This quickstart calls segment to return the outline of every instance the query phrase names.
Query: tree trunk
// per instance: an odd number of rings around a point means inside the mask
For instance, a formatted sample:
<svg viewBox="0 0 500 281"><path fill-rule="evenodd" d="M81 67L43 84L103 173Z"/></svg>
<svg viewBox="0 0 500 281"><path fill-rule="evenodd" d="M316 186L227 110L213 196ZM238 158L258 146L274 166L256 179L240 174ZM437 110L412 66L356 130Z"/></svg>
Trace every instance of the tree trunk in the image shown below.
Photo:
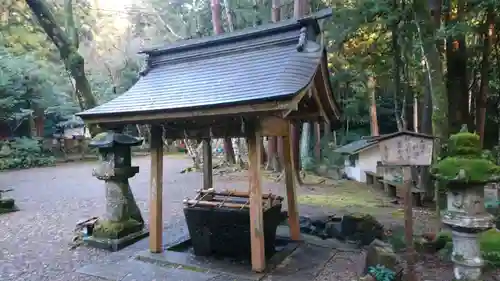
<svg viewBox="0 0 500 281"><path fill-rule="evenodd" d="M464 35L460 35L455 38L451 37L447 38L446 45L447 78L446 80L447 84L448 110L449 114L448 119L449 132L458 132L463 124L470 124L469 105L469 97L467 73L467 54ZM464 18L465 8L464 0L458 0L458 15L456 20L452 20L452 5L448 5L446 20L446 25L448 26L463 22Z"/></svg>
<svg viewBox="0 0 500 281"><path fill-rule="evenodd" d="M72 0L65 0L65 13L66 21L65 32L58 24L50 7L46 0L26 0L27 4L33 13L39 23L49 38L56 46L64 63L66 69L70 74L74 81L77 98L80 102L81 109L86 110L97 106L97 102L92 92L91 87L85 73L84 59L78 52L79 43L78 38L78 34L73 17ZM96 127L93 126L89 128L93 136L98 132Z"/></svg>
<svg viewBox="0 0 500 281"><path fill-rule="evenodd" d="M222 34L223 32L221 20L220 14L221 16L221 9L220 0L211 0L212 20L213 30L215 34Z"/></svg>
<svg viewBox="0 0 500 281"><path fill-rule="evenodd" d="M294 0L294 18L298 19L304 17L307 13L307 4L308 4L307 0Z"/></svg>
<svg viewBox="0 0 500 281"><path fill-rule="evenodd" d="M438 139L434 146L434 156L439 157L441 150L440 139L447 139L448 135L448 100L444 83L443 66L441 59L441 53L443 45L441 41L434 42L427 40L424 41L423 38L435 38L436 30L440 29L442 0L434 0L430 3L432 8L428 6L429 2L414 0L413 5L415 12L415 24L417 28L421 55L423 59L423 73L425 74L424 105L422 117L422 133L432 134ZM436 218L438 226L440 222L439 189L434 186L430 180L430 175L428 169L422 169L422 173L420 177L420 184L425 184L426 195L431 197L434 192L434 200L436 203ZM422 19L422 26L418 23Z"/></svg>
<svg viewBox="0 0 500 281"><path fill-rule="evenodd" d="M281 7L280 0L272 0L272 21L275 22L275 23L280 21L281 19Z"/></svg>
<svg viewBox="0 0 500 281"><path fill-rule="evenodd" d="M229 32L233 32L234 30L234 24L233 11L230 4L230 0L224 0L225 12L227 20Z"/></svg>
<svg viewBox="0 0 500 281"><path fill-rule="evenodd" d="M281 172L280 158L279 153L278 147L278 143L282 141L280 138L272 136L268 138L268 151L267 149L268 162L266 168L267 170L271 170L275 172ZM280 0L272 0L272 22L280 22Z"/></svg>
<svg viewBox="0 0 500 281"><path fill-rule="evenodd" d="M215 34L222 34L223 32L220 15L221 17L221 9L220 0L211 0L212 20L213 30ZM230 164L235 164L236 162L232 140L229 138L224 138L224 145L223 143L225 161Z"/></svg>
<svg viewBox="0 0 500 281"><path fill-rule="evenodd" d="M66 22L67 24L65 28L67 33L59 26L48 4L45 0L26 0L28 5L49 38L55 44L66 67L74 80L77 92L81 97L84 103L82 110L89 109L97 106L97 102L93 94L89 83L85 75L84 63L84 59L78 52L78 39L76 27L74 24L72 9L72 4L71 0L66 0L65 10Z"/></svg>
<svg viewBox="0 0 500 281"><path fill-rule="evenodd" d="M314 130L313 128L314 134L314 139L315 143L314 150L314 155L315 163L318 164L321 162L321 124L318 122L314 122Z"/></svg>
<svg viewBox="0 0 500 281"><path fill-rule="evenodd" d="M379 129L377 116L376 101L375 93L376 83L375 79L371 74L368 78L367 84L367 88L370 100L370 123L371 135L374 136L379 136Z"/></svg>
<svg viewBox="0 0 500 281"><path fill-rule="evenodd" d="M394 101L394 112L397 125L399 131L402 131L404 128L403 124L402 115L399 115L398 104L400 99L401 93L401 64L402 66L401 57L401 50L399 42L399 23L400 19L396 18L392 24L392 39L393 61L394 93L393 97ZM399 5L398 0L393 0L393 11L397 11L399 9ZM405 105L403 102L403 109Z"/></svg>
<svg viewBox="0 0 500 281"><path fill-rule="evenodd" d="M423 58L426 78L429 83L429 92L431 96L432 104L432 128L434 136L440 139L447 139L448 133L448 100L444 83L444 76L439 52L435 42L434 42L422 38L434 38L437 27L430 17L431 13L429 9L427 1L422 1L414 0L413 4L416 16L416 23L421 49L421 53ZM440 145L435 145L436 156L440 154ZM423 25L418 24L422 19Z"/></svg>
<svg viewBox="0 0 500 281"><path fill-rule="evenodd" d="M303 184L302 180L300 176L300 169L301 165L300 156L300 131L298 127L300 126L300 123L296 122L292 122L290 126L290 138L293 154L292 156L294 175L296 179L298 184ZM284 145L282 144L280 148L277 150L283 150ZM282 152L281 155L283 155Z"/></svg>
<svg viewBox="0 0 500 281"><path fill-rule="evenodd" d="M279 156L278 144L281 140L280 139L279 141L277 137L269 137L268 140L268 161L267 165L266 170L271 170L275 172L281 172L281 168Z"/></svg>
<svg viewBox="0 0 500 281"><path fill-rule="evenodd" d="M301 169L304 170L308 169L311 163L312 158L310 153L311 151L310 146L311 148L311 123L309 122L304 122L302 126L302 133L300 143L300 153L301 165Z"/></svg>
<svg viewBox="0 0 500 281"><path fill-rule="evenodd" d="M495 13L493 7L489 7L488 10L484 33L483 38L482 63L481 68L481 79L478 96L476 99L476 132L480 135L481 145L484 145L484 138L486 119L486 111L487 99L489 92L489 83L490 61L489 59L491 52L493 41L494 28L495 20Z"/></svg>
<svg viewBox="0 0 500 281"><path fill-rule="evenodd" d="M300 151L300 139L299 141L300 136L299 123L295 123L291 126L290 130L292 147L294 152L293 154L295 157L295 167L294 171L298 184L303 184L302 180L300 176L300 167L302 167ZM307 0L294 0L294 15L293 13L295 19L299 19L305 16L307 12L306 9L308 4ZM303 132L301 133L309 135L309 132Z"/></svg>

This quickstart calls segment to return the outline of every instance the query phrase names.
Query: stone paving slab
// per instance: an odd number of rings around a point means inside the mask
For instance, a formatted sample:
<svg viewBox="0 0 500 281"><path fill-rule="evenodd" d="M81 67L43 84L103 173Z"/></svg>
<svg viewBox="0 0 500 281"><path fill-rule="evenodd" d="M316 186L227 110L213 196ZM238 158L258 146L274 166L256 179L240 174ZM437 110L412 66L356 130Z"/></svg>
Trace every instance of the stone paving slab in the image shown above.
<svg viewBox="0 0 500 281"><path fill-rule="evenodd" d="M172 251L166 251L162 253L152 253L148 250L138 253L137 259L146 262L155 263L164 266L182 266L199 270L215 271L222 274L227 273L227 275L232 275L236 280L245 279L256 281L260 280L265 275L262 273L256 273L252 272L251 268L248 264L236 263L230 264L225 261L212 260L207 258L194 256L190 254Z"/></svg>
<svg viewBox="0 0 500 281"><path fill-rule="evenodd" d="M188 281L207 281L216 277L218 275L205 272L199 272L180 268L166 267L162 267L157 265L134 260L127 260L115 263L101 264L94 264L85 266L77 270L78 273L97 277L112 281L161 281L165 280Z"/></svg>
<svg viewBox="0 0 500 281"><path fill-rule="evenodd" d="M119 281L125 277L127 273L122 270L126 265L127 262L119 261L121 262L114 263L92 264L88 265L76 270L77 273L79 273L93 276L103 278L108 280Z"/></svg>
<svg viewBox="0 0 500 281"><path fill-rule="evenodd" d="M319 273L323 270L326 263L338 252L325 247L304 243L270 273L266 277L264 280L283 281L299 281L314 280Z"/></svg>
<svg viewBox="0 0 500 281"><path fill-rule="evenodd" d="M247 279L239 277L235 277L234 275L230 275L222 274L208 280L209 281L252 281L251 279Z"/></svg>
<svg viewBox="0 0 500 281"><path fill-rule="evenodd" d="M155 263L160 265L171 266L175 264L185 266L199 270L210 270L211 273L217 272L222 273L209 281L252 281L267 280L280 281L301 281L314 280L323 269L325 265L338 251L323 245L316 245L305 243L299 243L293 248L293 252L289 252L284 256L281 257L277 263L271 266L270 273L255 273L251 271L251 267L247 264L230 264L225 261L216 261L190 255L190 254L168 251L158 254L153 254L148 251L144 251L138 254L139 260ZM193 279L193 281L198 281L198 279Z"/></svg>

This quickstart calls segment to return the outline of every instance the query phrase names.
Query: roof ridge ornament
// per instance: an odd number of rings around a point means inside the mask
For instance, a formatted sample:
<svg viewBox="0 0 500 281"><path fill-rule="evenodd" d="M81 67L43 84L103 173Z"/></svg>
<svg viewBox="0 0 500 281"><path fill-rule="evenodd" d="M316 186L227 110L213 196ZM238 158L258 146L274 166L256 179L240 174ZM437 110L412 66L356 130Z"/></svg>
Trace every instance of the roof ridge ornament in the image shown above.
<svg viewBox="0 0 500 281"><path fill-rule="evenodd" d="M139 72L139 76L141 77L146 75L151 71L152 67L152 59L148 56L145 61L146 61L146 63L142 70Z"/></svg>
<svg viewBox="0 0 500 281"><path fill-rule="evenodd" d="M299 38L298 43L296 47L296 48L298 52L302 52L304 50L307 40L307 27L302 27L300 30Z"/></svg>

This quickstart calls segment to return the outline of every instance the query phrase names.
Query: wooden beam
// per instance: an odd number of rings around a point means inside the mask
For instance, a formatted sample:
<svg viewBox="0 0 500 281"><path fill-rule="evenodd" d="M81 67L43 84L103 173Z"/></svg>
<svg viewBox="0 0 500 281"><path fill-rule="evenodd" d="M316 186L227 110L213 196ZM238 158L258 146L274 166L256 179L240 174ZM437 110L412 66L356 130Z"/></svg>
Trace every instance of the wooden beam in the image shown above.
<svg viewBox="0 0 500 281"><path fill-rule="evenodd" d="M212 188L213 186L212 156L212 152L211 139L209 138L205 138L202 140L203 144L203 189L207 190Z"/></svg>
<svg viewBox="0 0 500 281"><path fill-rule="evenodd" d="M261 161L261 134L256 128L248 133L247 140L248 146L249 168L250 183L249 188L250 211L251 257L252 269L257 272L263 272L266 266L264 236L263 213L262 198L261 175L260 165Z"/></svg>
<svg viewBox="0 0 500 281"><path fill-rule="evenodd" d="M320 114L325 122L330 123L330 119L328 117L319 96L318 89L317 91L316 85L313 85L312 88L312 97L316 103L316 104L318 107Z"/></svg>
<svg viewBox="0 0 500 281"><path fill-rule="evenodd" d="M296 196L296 191L294 177L293 167L292 163L293 159L292 156L293 154L290 136L283 136L283 156L284 160L285 180L286 195L287 199L288 207L288 218L290 230L290 235L291 239L297 241L301 239L300 231L299 216L297 203Z"/></svg>
<svg viewBox="0 0 500 281"><path fill-rule="evenodd" d="M402 167L403 171L403 178L405 190L404 202L405 236L406 247L407 263L407 274L405 280L412 281L417 281L415 266L416 262L416 255L414 247L413 236L413 220L412 191L412 178L411 167Z"/></svg>
<svg viewBox="0 0 500 281"><path fill-rule="evenodd" d="M321 76L323 79L323 87L325 88L326 96L328 100L329 105L333 110L336 115L337 119L340 119L340 114L339 109L333 99L334 99L332 90L330 86L329 74L328 69L326 57L321 59L321 61L319 71L321 72Z"/></svg>
<svg viewBox="0 0 500 281"><path fill-rule="evenodd" d="M261 135L264 136L284 136L288 135L289 125L288 121L282 118L278 117L270 116L272 117L266 117L262 119L261 118L260 125Z"/></svg>
<svg viewBox="0 0 500 281"><path fill-rule="evenodd" d="M150 237L149 248L152 253L159 253L163 251L162 234L163 230L162 209L163 177L163 150L162 131L162 127L155 125L151 127L151 139L150 141L151 151L150 155L151 159L151 171L150 194L150 217L149 221L150 225Z"/></svg>
<svg viewBox="0 0 500 281"><path fill-rule="evenodd" d="M198 117L213 117L229 115L240 115L244 113L253 113L288 110L291 105L290 101L277 102L277 101L263 103L232 106L220 108L192 109L187 109L182 111L170 112L161 111L152 113L118 113L106 116L100 116L84 115L80 116L87 124L98 123L147 123L153 121L159 121L181 119L190 119Z"/></svg>
<svg viewBox="0 0 500 281"><path fill-rule="evenodd" d="M294 97L290 103L289 110L286 112L285 112L283 116L285 117L287 116L294 111L297 111L298 109L299 103L301 102L308 92L309 88L311 84L310 84L305 88L298 94Z"/></svg>
<svg viewBox="0 0 500 281"><path fill-rule="evenodd" d="M320 121L322 120L322 116L321 116L317 113L306 113L298 114L300 113L295 114L295 113L286 117L287 120L292 120L309 121L313 122Z"/></svg>

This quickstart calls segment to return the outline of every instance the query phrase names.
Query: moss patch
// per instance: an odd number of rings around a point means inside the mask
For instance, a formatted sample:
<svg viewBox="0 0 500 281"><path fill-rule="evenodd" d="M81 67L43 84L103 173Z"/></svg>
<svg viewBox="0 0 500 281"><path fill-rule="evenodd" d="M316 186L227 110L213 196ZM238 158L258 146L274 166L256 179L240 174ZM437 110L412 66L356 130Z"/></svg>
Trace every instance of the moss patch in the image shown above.
<svg viewBox="0 0 500 281"><path fill-rule="evenodd" d="M143 224L133 219L118 222L106 221L108 220L98 221L95 227L92 235L97 238L101 238L118 239L128 235L139 231L143 229Z"/></svg>
<svg viewBox="0 0 500 281"><path fill-rule="evenodd" d="M11 198L7 198L3 199L0 199L0 209L3 209L10 210L15 208L15 200Z"/></svg>

